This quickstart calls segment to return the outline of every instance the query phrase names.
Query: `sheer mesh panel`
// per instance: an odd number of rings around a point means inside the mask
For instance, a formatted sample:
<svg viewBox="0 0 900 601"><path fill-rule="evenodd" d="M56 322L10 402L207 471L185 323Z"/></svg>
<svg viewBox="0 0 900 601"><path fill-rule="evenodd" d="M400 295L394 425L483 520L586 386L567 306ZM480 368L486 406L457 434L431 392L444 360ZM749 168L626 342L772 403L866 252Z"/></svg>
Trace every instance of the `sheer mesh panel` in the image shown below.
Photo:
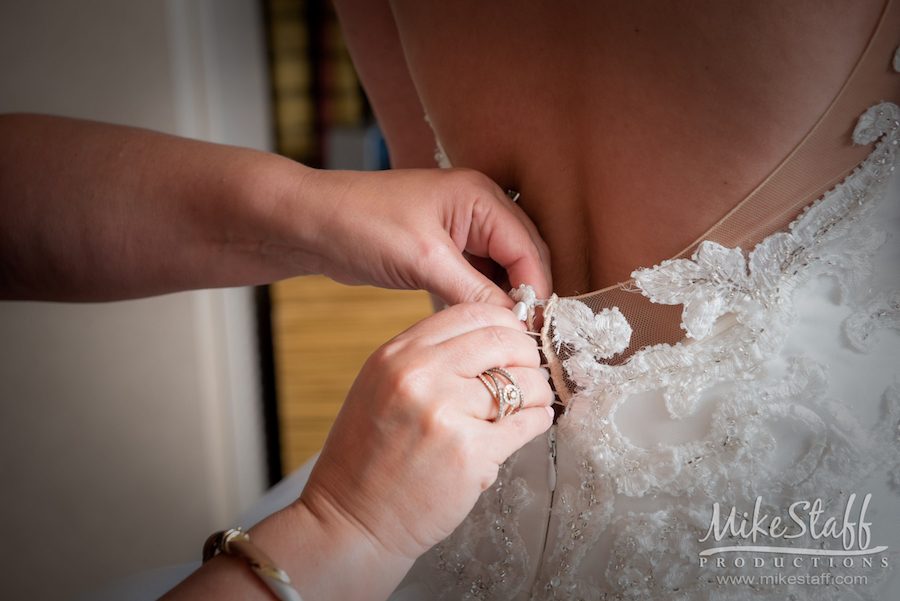
<svg viewBox="0 0 900 601"><path fill-rule="evenodd" d="M856 146L852 144L852 131L860 115L869 107L884 101L900 102L900 76L893 70L891 62L896 49L894 37L898 28L898 11L886 11L859 62L826 112L787 158L746 198L701 237L673 258L690 259L702 241L712 241L728 248L740 247L746 255L763 239L787 228L806 208L849 175L872 152L872 146ZM612 365L624 364L639 349L658 344L674 344L684 339L685 332L681 327L682 306L651 303L630 281L604 290L573 297L588 305L596 314L605 308L618 307L633 329L630 346L622 353L602 362ZM555 382L565 382L565 387L556 387L561 399L565 404L577 388L566 376L562 363L568 357L564 348L552 348L552 330L544 333L545 350Z"/></svg>

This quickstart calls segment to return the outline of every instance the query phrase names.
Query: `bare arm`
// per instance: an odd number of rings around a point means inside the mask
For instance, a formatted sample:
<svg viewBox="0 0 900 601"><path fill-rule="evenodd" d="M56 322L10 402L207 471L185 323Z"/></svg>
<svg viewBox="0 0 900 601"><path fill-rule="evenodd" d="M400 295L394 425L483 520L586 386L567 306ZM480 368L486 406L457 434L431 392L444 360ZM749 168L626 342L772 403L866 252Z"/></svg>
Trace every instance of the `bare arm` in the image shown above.
<svg viewBox="0 0 900 601"><path fill-rule="evenodd" d="M408 70L393 14L388 0L336 0L335 4L353 61L387 142L393 167L398 168L423 167L436 167L434 158L435 142L434 135L425 121L425 113Z"/></svg>
<svg viewBox="0 0 900 601"><path fill-rule="evenodd" d="M343 283L430 290L452 303L479 299L510 306L504 294L463 260L461 250L492 258L507 267L514 283L546 283L542 258L545 248L528 220L487 177L472 171L406 170L376 173L313 170L285 158L259 151L200 142L139 129L48 116L0 115L0 298L81 301L101 301L140 297L188 289L259 284L308 273L323 273Z"/></svg>
<svg viewBox="0 0 900 601"><path fill-rule="evenodd" d="M89 301L139 297L192 288L255 284L296 273L303 260L278 246L289 238L287 206L280 202L306 171L304 167L266 153L172 137L151 131L55 117L32 115L0 116L0 294L6 298Z"/></svg>

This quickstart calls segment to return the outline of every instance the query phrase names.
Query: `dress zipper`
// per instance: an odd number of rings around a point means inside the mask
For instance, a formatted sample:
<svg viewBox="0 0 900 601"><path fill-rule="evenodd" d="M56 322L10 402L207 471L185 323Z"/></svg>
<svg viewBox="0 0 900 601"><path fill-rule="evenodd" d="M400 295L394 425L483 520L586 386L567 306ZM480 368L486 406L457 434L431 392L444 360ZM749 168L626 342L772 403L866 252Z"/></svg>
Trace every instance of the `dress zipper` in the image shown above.
<svg viewBox="0 0 900 601"><path fill-rule="evenodd" d="M548 474L548 479L549 497L548 501L546 527L541 547L541 551L538 559L535 583L540 581L542 567L547 545L551 520L553 503L555 495L555 490L557 482L557 444L556 440L557 430L557 425L555 422L550 428L547 435L548 439L549 452L548 456L550 467Z"/></svg>
<svg viewBox="0 0 900 601"><path fill-rule="evenodd" d="M550 467L548 474L548 482L550 494L550 500L551 506L556 486L557 475L556 466L557 450L556 437L557 425L554 423L548 431L548 441L550 449L549 457Z"/></svg>

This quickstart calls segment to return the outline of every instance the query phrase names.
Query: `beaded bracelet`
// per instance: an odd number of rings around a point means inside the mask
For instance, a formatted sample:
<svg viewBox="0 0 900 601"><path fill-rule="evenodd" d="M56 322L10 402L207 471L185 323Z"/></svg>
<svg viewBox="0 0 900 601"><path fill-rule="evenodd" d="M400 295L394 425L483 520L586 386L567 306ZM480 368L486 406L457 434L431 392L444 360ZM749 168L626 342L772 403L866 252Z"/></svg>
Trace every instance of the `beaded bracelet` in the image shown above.
<svg viewBox="0 0 900 601"><path fill-rule="evenodd" d="M220 552L231 556L242 557L247 559L253 572L259 577L280 601L302 601L301 595L292 587L289 578L266 554L250 541L249 535L239 528L235 528L215 533L208 538L203 549L203 564Z"/></svg>

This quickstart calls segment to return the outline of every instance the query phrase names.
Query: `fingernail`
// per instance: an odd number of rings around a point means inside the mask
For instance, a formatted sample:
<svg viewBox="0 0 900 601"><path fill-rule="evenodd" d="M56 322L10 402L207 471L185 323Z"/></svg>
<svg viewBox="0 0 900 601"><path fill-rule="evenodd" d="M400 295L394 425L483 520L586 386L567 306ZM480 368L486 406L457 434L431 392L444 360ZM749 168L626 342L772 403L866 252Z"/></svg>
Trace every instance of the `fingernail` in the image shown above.
<svg viewBox="0 0 900 601"><path fill-rule="evenodd" d="M546 380L549 381L550 379L550 373L548 369L540 366L539 370Z"/></svg>
<svg viewBox="0 0 900 601"><path fill-rule="evenodd" d="M555 412L552 406L546 406L545 408L552 419L555 415Z"/></svg>
<svg viewBox="0 0 900 601"><path fill-rule="evenodd" d="M518 302L513 308L512 310L515 316L521 321L526 321L528 314L527 306L522 302Z"/></svg>

